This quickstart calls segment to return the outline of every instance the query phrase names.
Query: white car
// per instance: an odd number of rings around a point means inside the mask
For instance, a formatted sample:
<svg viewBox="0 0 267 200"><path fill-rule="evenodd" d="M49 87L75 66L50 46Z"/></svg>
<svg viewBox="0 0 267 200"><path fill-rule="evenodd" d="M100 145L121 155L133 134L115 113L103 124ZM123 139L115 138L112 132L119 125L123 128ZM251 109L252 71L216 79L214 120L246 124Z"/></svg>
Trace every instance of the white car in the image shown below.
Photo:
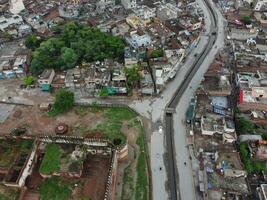
<svg viewBox="0 0 267 200"><path fill-rule="evenodd" d="M159 133L163 133L163 127L161 126L159 126L159 130L158 131Z"/></svg>

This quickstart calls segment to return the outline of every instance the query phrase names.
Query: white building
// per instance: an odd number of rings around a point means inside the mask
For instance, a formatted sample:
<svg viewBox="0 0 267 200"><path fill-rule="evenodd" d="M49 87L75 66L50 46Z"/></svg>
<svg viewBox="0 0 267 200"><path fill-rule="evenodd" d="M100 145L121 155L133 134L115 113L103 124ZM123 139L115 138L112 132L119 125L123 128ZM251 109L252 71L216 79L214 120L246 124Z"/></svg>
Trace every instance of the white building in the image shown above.
<svg viewBox="0 0 267 200"><path fill-rule="evenodd" d="M23 0L10 0L9 3L9 11L14 14L18 14L19 13L23 10L25 9L25 7L23 3Z"/></svg>
<svg viewBox="0 0 267 200"><path fill-rule="evenodd" d="M144 20L147 20L155 17L156 15L156 8L150 8L144 5L139 7L138 8L133 10L134 13L140 18Z"/></svg>
<svg viewBox="0 0 267 200"><path fill-rule="evenodd" d="M151 38L148 34L144 33L140 34L140 32L138 35L137 31L134 31L130 33L130 37L126 37L126 40L132 47L136 49L143 46L144 47L145 47L151 44Z"/></svg>
<svg viewBox="0 0 267 200"><path fill-rule="evenodd" d="M39 77L38 82L41 87L44 85L50 85L52 82L55 75L55 73L54 69L48 69L44 70L42 74Z"/></svg>
<svg viewBox="0 0 267 200"><path fill-rule="evenodd" d="M0 19L0 29L1 31L5 31L5 29L12 25L16 25L23 24L23 20L21 16L17 15L12 15L12 14L9 16L1 16Z"/></svg>
<svg viewBox="0 0 267 200"><path fill-rule="evenodd" d="M132 9L137 7L137 3L136 0L121 0L121 4L123 5L125 9Z"/></svg>

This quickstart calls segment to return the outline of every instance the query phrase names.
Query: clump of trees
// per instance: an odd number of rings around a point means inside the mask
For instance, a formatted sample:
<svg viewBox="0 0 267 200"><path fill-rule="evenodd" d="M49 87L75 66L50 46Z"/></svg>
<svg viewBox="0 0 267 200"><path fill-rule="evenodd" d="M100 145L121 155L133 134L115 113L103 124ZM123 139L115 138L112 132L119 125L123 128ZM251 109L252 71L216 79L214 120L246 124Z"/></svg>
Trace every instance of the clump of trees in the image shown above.
<svg viewBox="0 0 267 200"><path fill-rule="evenodd" d="M72 68L79 63L83 61L91 62L96 61L102 61L105 59L122 59L124 51L124 43L122 39L118 37L114 37L102 32L98 29L83 25L72 22L66 24L62 32L59 37L54 37L42 42L38 48L37 47L33 54L33 59L30 68L31 72L36 75L40 74L44 69L48 68L52 68L56 70L64 70Z"/></svg>
<svg viewBox="0 0 267 200"><path fill-rule="evenodd" d="M27 37L25 41L25 46L30 49L33 50L34 50L40 46L40 44L42 41L40 38L35 35L31 35L27 36Z"/></svg>
<svg viewBox="0 0 267 200"><path fill-rule="evenodd" d="M130 68L124 68L127 79L127 82L128 86L132 86L130 87L137 85L143 78L140 72L141 69L140 66L133 66Z"/></svg>
<svg viewBox="0 0 267 200"><path fill-rule="evenodd" d="M65 89L61 89L56 93L55 97L55 101L53 106L50 112L49 113L50 116L56 116L56 115L64 113L72 109L74 105L74 93Z"/></svg>

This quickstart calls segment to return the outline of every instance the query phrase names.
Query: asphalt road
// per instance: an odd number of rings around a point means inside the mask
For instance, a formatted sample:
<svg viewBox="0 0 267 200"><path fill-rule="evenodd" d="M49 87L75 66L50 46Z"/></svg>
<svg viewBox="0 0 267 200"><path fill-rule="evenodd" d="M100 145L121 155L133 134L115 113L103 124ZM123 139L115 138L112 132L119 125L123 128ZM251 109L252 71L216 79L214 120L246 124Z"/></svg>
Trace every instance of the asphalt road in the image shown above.
<svg viewBox="0 0 267 200"><path fill-rule="evenodd" d="M192 176L192 168L185 163L190 163L189 159L189 153L187 148L186 136L184 132L183 135L179 134L179 129L177 125L178 121L174 120L174 114L170 113L169 114L167 110L166 115L166 139L167 145L168 167L168 180L171 198L172 200L181 199L183 200L196 199L195 192L194 182ZM218 34L217 27L217 18L212 7L207 2L204 12L208 10L210 16L211 22L210 34L208 43L205 48L202 52L189 70L186 74L182 84L178 88L175 93L167 108L172 110L175 109L178 114L177 115L185 114L185 112L181 112L177 107L184 93L190 84L196 73L201 66L203 62L211 51L212 47L215 46L216 39ZM175 167L177 167L178 172L178 176L174 176L175 174ZM183 100L188 103L190 99ZM178 138L177 137L178 135L183 136ZM184 106L181 108L184 109Z"/></svg>

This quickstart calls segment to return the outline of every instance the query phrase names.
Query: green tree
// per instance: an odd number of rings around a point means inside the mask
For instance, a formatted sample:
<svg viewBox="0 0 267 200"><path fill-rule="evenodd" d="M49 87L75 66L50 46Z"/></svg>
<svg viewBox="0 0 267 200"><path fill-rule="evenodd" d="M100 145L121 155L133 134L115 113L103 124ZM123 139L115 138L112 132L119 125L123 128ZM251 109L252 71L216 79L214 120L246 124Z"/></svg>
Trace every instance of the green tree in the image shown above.
<svg viewBox="0 0 267 200"><path fill-rule="evenodd" d="M105 86L103 89L102 88L99 94L100 97L107 97L109 95L108 90Z"/></svg>
<svg viewBox="0 0 267 200"><path fill-rule="evenodd" d="M141 76L140 71L140 67L138 66L134 66L130 68L125 68L125 72L127 77L127 83L131 86L132 86L136 84L141 81L143 77Z"/></svg>
<svg viewBox="0 0 267 200"><path fill-rule="evenodd" d="M40 47L35 50L33 54L33 59L30 67L30 71L35 74L37 75L41 73L44 69L51 68L58 69L62 66L62 62L60 58L61 54L61 50L65 45L65 44L61 39L55 38L51 38L41 43Z"/></svg>
<svg viewBox="0 0 267 200"><path fill-rule="evenodd" d="M248 16L244 16L240 19L241 21L242 22L246 25L252 24L250 23L252 22L250 17Z"/></svg>
<svg viewBox="0 0 267 200"><path fill-rule="evenodd" d="M74 93L65 89L61 89L56 93L55 97L55 101L51 111L49 112L50 116L53 116L64 113L72 109L74 105Z"/></svg>
<svg viewBox="0 0 267 200"><path fill-rule="evenodd" d="M155 49L157 50L153 50L151 54L151 58L156 58L163 57L164 52L163 49Z"/></svg>
<svg viewBox="0 0 267 200"><path fill-rule="evenodd" d="M42 42L40 46L34 51L33 56L32 62L30 67L30 71L35 74L40 74L43 70L48 68L52 68L56 70L61 70L68 69L74 67L77 63L81 63L83 61L91 62L94 61L102 61L105 59L115 59L120 60L123 58L124 50L124 44L123 40L117 37L114 37L102 32L96 28L92 28L88 26L77 24L72 22L65 25L63 33L59 37L55 38L51 38L46 41Z"/></svg>
<svg viewBox="0 0 267 200"><path fill-rule="evenodd" d="M237 127L238 130L241 134L245 133L252 132L254 128L254 124L250 122L250 121L243 117L240 117L238 120Z"/></svg>
<svg viewBox="0 0 267 200"><path fill-rule="evenodd" d="M25 76L23 80L24 84L24 85L28 86L33 84L34 80L34 77L30 76Z"/></svg>
<svg viewBox="0 0 267 200"><path fill-rule="evenodd" d="M63 66L61 66L61 69L66 69L73 68L77 62L78 58L78 57L74 50L70 48L64 47L61 50L61 56L60 56L62 60L63 64Z"/></svg>
<svg viewBox="0 0 267 200"><path fill-rule="evenodd" d="M33 50L39 47L40 43L41 43L41 39L39 38L35 35L30 35L26 37L25 43L26 47Z"/></svg>

